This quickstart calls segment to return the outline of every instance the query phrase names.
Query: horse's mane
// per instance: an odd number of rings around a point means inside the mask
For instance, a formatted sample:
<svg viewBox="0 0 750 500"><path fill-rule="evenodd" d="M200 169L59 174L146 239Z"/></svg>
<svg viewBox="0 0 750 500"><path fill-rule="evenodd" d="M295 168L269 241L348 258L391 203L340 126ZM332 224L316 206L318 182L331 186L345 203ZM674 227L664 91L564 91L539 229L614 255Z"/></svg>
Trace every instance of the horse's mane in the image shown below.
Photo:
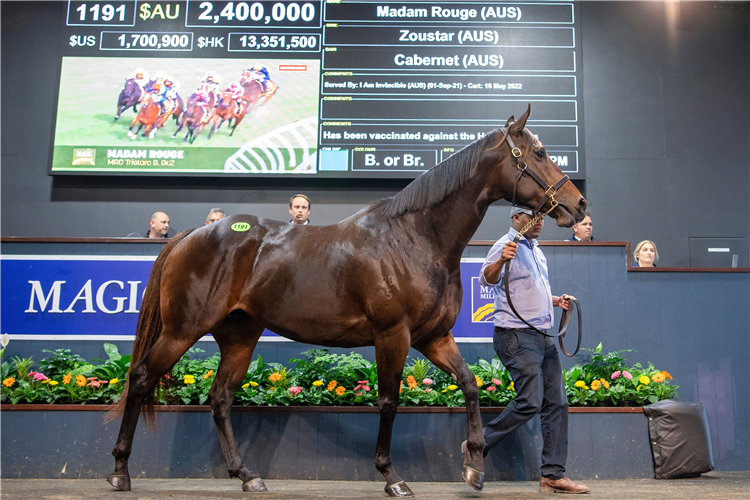
<svg viewBox="0 0 750 500"><path fill-rule="evenodd" d="M494 141L500 130L495 130L468 145L459 151L422 174L393 197L381 199L373 204L370 211L388 218L394 218L409 212L415 212L435 205L462 187L475 173L482 152L488 144Z"/></svg>

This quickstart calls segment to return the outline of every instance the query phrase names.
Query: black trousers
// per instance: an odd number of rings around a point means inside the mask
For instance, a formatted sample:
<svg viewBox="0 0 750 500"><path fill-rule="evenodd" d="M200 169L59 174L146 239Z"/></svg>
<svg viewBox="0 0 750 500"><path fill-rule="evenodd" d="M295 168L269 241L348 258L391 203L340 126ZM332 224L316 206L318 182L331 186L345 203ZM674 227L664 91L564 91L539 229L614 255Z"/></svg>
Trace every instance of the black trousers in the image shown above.
<svg viewBox="0 0 750 500"><path fill-rule="evenodd" d="M559 479L564 477L568 440L568 406L559 356L554 340L531 329L503 329L495 326L494 335L494 349L512 377L517 395L500 415L484 427L485 445L485 455L512 432L536 415L540 415L543 440L541 475L551 479Z"/></svg>

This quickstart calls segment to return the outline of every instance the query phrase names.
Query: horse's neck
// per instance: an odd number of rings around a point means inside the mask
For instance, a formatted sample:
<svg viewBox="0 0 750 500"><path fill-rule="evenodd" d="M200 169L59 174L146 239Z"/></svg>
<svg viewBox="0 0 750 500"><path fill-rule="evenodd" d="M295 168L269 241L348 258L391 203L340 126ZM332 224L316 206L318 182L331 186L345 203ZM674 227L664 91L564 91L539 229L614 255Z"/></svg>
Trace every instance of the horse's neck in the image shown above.
<svg viewBox="0 0 750 500"><path fill-rule="evenodd" d="M489 206L493 200L487 200L483 198L485 180L479 175L475 175L462 187L434 206L420 213L415 215L415 222L419 230L432 240L436 252L450 264L458 265L464 250L480 225Z"/></svg>

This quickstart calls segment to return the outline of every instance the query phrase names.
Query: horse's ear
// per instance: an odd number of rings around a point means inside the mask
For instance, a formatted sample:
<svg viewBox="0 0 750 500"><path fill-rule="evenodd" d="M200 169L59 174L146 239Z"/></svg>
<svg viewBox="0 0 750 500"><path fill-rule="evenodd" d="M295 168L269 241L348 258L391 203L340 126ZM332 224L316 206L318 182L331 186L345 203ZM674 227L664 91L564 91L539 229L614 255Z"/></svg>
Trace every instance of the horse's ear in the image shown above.
<svg viewBox="0 0 750 500"><path fill-rule="evenodd" d="M529 104L527 111L514 123L510 126L510 133L515 135L521 132L525 127L527 121L531 114L531 105Z"/></svg>
<svg viewBox="0 0 750 500"><path fill-rule="evenodd" d="M511 116L507 121L505 126L508 127L515 121L514 115L511 115Z"/></svg>

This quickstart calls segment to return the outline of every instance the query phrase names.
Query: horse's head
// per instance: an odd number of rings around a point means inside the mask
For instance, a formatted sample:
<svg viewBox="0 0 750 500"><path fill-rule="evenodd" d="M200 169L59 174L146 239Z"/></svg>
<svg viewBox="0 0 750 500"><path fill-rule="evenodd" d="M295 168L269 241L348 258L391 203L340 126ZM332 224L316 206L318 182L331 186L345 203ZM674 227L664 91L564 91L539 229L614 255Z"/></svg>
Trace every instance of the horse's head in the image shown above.
<svg viewBox="0 0 750 500"><path fill-rule="evenodd" d="M139 87L135 80L136 79L131 78L127 79L123 90L123 93L125 96L129 96L136 91Z"/></svg>
<svg viewBox="0 0 750 500"><path fill-rule="evenodd" d="M496 152L494 156L495 162L499 162L503 168L496 169L495 184L500 188L499 192L507 200L542 213L549 212L550 216L557 220L557 226L568 227L584 219L587 202L572 182L562 180L567 177L550 158L542 144L525 126L531 112L531 105L517 121L511 116L498 137L500 141L493 148Z"/></svg>

